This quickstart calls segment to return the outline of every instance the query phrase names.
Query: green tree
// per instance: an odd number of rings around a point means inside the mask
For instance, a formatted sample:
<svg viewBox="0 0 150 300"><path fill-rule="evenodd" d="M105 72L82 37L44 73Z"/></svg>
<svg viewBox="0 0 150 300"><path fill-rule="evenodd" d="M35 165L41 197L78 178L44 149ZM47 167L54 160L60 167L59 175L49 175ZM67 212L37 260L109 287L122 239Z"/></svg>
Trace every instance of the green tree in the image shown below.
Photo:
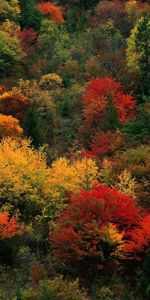
<svg viewBox="0 0 150 300"><path fill-rule="evenodd" d="M9 73L10 69L15 66L20 62L23 57L23 52L20 46L19 41L17 38L17 37L12 36L12 38L8 33L1 30L0 31L0 71L4 71L4 75L8 73Z"/></svg>
<svg viewBox="0 0 150 300"><path fill-rule="evenodd" d="M128 40L127 57L127 62L129 69L139 72L140 77L142 84L142 93L145 95L149 95L149 90L150 70L150 18L147 14L143 14L143 15L138 21L136 25L132 31L130 36Z"/></svg>
<svg viewBox="0 0 150 300"><path fill-rule="evenodd" d="M18 88L22 91L25 96L27 96L30 102L30 106L27 112L26 117L23 124L23 127L27 136L31 137L33 141L33 143L36 147L42 144L43 143L51 144L53 140L53 131L55 127L55 105L52 96L48 90L42 90L38 84L37 81L28 81L20 80L18 84Z"/></svg>
<svg viewBox="0 0 150 300"><path fill-rule="evenodd" d="M42 14L36 9L36 5L35 1L28 0L24 1L25 0L20 0L21 13L20 22L21 27L30 28L34 28L34 30L39 31L40 29L42 19L44 18Z"/></svg>
<svg viewBox="0 0 150 300"><path fill-rule="evenodd" d="M49 70L50 70L50 65L54 64L55 66L55 63L59 65L63 64L70 58L71 48L71 42L70 37L66 30L64 26L59 26L56 22L49 20L43 20L41 24L40 34L38 39L39 45L39 54L42 55L47 62Z"/></svg>

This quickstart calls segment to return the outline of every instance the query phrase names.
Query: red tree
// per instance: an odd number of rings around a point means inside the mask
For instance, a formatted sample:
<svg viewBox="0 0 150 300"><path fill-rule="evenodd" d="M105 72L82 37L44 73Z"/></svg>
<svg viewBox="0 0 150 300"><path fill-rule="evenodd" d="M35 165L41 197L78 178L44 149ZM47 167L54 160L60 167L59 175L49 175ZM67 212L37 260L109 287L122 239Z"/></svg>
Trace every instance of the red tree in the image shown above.
<svg viewBox="0 0 150 300"><path fill-rule="evenodd" d="M19 32L19 37L21 41L21 45L24 50L28 50L33 46L35 45L37 41L37 37L38 35L36 31L32 28L28 29L23 29L23 30Z"/></svg>
<svg viewBox="0 0 150 300"><path fill-rule="evenodd" d="M37 9L43 14L50 20L55 20L57 23L62 24L64 21L62 13L60 7L58 7L49 2L43 2L37 5Z"/></svg>
<svg viewBox="0 0 150 300"><path fill-rule="evenodd" d="M113 132L109 131L104 132L102 131L98 131L92 141L91 146L92 153L96 156L94 157L100 157L107 154L108 155L110 155L111 154L122 146L123 141L122 138L120 131Z"/></svg>
<svg viewBox="0 0 150 300"><path fill-rule="evenodd" d="M136 106L135 101L131 95L124 94L122 85L111 78L104 77L106 78L96 78L91 80L88 84L85 93L83 97L83 118L84 116L83 126L94 126L98 127L103 120L107 120L109 117L109 111L111 115L114 114L120 123L124 123L135 117L136 111L135 112Z"/></svg>
<svg viewBox="0 0 150 300"><path fill-rule="evenodd" d="M3 240L4 239L13 237L19 234L20 233L19 226L15 220L14 216L9 219L8 212L1 212L0 215L0 240Z"/></svg>
<svg viewBox="0 0 150 300"><path fill-rule="evenodd" d="M53 245L55 255L60 259L66 262L71 261L83 260L88 257L98 259L102 262L104 258L106 259L120 254L120 252L125 253L125 249L124 242L129 238L130 234L139 224L142 220L140 213L140 209L136 206L133 200L119 191L103 185L100 185L95 187L90 191L85 190L81 191L79 195L71 195L70 202L66 209L60 216L57 221L57 224L53 233L50 238Z"/></svg>
<svg viewBox="0 0 150 300"><path fill-rule="evenodd" d="M137 255L137 252L144 252L150 242L150 215L146 215L139 223L139 227L135 228L135 230L129 232L128 235L128 241L125 243L124 248L125 252L129 254L127 255L132 255L133 257Z"/></svg>

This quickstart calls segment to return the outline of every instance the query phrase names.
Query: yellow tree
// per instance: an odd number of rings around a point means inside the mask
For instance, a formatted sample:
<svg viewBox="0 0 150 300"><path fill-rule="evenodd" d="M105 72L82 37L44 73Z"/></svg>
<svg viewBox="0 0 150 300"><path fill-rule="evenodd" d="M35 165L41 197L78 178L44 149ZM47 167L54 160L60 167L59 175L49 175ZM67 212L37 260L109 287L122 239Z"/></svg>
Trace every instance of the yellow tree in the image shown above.
<svg viewBox="0 0 150 300"><path fill-rule="evenodd" d="M48 180L46 188L46 193L50 196L51 201L46 209L52 212L56 217L58 213L63 210L66 205L67 201L67 196L69 196L72 192L77 193L83 188L90 189L97 182L98 174L98 168L96 165L95 161L90 158L85 158L71 162L67 158L61 157L55 161L52 165L50 169L50 176Z"/></svg>

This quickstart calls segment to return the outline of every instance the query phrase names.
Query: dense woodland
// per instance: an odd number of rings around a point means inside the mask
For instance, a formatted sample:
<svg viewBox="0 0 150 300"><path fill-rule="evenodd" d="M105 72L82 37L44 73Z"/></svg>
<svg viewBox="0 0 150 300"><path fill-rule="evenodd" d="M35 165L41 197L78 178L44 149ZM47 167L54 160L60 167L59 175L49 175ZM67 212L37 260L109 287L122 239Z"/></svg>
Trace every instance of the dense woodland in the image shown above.
<svg viewBox="0 0 150 300"><path fill-rule="evenodd" d="M0 300L150 300L150 294L150 1L122 0L59 0L50 2L37 0L0 0Z"/></svg>

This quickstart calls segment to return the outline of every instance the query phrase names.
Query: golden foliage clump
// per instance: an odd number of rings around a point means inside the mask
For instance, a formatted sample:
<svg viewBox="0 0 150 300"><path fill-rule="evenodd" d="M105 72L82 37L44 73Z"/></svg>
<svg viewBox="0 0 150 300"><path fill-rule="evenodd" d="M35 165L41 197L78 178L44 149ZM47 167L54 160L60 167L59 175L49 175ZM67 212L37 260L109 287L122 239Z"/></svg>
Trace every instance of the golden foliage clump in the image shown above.
<svg viewBox="0 0 150 300"><path fill-rule="evenodd" d="M14 22L7 19L8 20L6 20L1 24L0 29L0 30L5 32L11 36L12 37L16 37L19 41L20 26Z"/></svg>
<svg viewBox="0 0 150 300"><path fill-rule="evenodd" d="M1 0L0 7L0 15L4 18L13 18L17 16L21 12L20 5L20 1L18 0L12 0L8 1L4 0Z"/></svg>
<svg viewBox="0 0 150 300"><path fill-rule="evenodd" d="M45 191L45 187L49 173L43 153L40 151L32 149L29 142L25 140L18 141L8 138L1 140L0 147L0 191L1 205L4 209L13 211L11 212L19 211L19 213L23 213L24 218L26 219L30 218L34 215L38 214L41 210L46 201Z"/></svg>
<svg viewBox="0 0 150 300"><path fill-rule="evenodd" d="M84 188L88 188L87 189L91 188L94 183L97 179L98 173L98 168L96 165L95 161L89 158L84 158L80 160L76 160L71 163L70 161L63 157L62 157L58 159L52 164L50 171L50 177L48 181L47 190L48 193L51 194L51 197L56 200L60 199L66 196L67 193L73 192L77 193L80 189Z"/></svg>
<svg viewBox="0 0 150 300"><path fill-rule="evenodd" d="M132 196L132 198L135 198L136 182L135 180L131 175L130 171L126 170L125 170L123 171L122 171L120 175L118 175L119 182L116 185L116 187L120 190L125 194L130 195L128 196Z"/></svg>
<svg viewBox="0 0 150 300"><path fill-rule="evenodd" d="M121 256L123 255L122 250L124 245L124 241L123 239L125 234L124 231L120 232L117 230L116 225L115 225L111 223L109 223L105 228L104 226L103 232L105 239L111 244L116 245L114 253L112 253L112 257L113 255L116 256Z"/></svg>
<svg viewBox="0 0 150 300"><path fill-rule="evenodd" d="M60 76L58 74L54 73L50 73L42 76L40 81L39 84L42 88L48 89L57 88L55 87L61 86L62 82L62 80Z"/></svg>
<svg viewBox="0 0 150 300"><path fill-rule="evenodd" d="M65 158L61 157L54 162L51 167L47 167L45 156L42 150L36 150L32 148L29 141L23 140L18 141L8 138L2 140L0 144L0 193L1 203L4 209L13 212L19 211L24 219L30 219L38 215L42 216L42 215L54 220L58 213L63 210L67 202L67 196L72 192L77 193L80 189L85 188L90 189L94 184L98 175L98 169L95 162L91 159L82 159L71 162Z"/></svg>

